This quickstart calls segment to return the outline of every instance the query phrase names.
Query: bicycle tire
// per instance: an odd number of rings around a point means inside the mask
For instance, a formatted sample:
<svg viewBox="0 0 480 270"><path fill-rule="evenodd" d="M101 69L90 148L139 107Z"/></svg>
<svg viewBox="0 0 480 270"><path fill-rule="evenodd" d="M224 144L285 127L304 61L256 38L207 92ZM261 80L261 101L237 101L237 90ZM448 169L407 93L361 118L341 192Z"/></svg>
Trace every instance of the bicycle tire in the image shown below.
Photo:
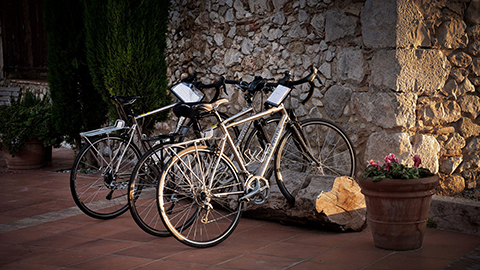
<svg viewBox="0 0 480 270"><path fill-rule="evenodd" d="M171 156L165 153L162 145L156 145L145 153L141 158L135 167L128 185L128 201L131 215L138 226L144 231L152 235L162 237L171 235L165 227L158 212L157 201L156 187L164 166L167 163ZM186 132L192 139L200 135L198 132L190 132L196 120L192 119L187 125L189 132ZM206 113L200 120L204 120L215 115ZM232 136L238 136L238 129L234 129ZM223 120L229 117L225 114L219 113ZM178 142L184 141L186 136L182 136L178 138ZM178 151L182 150L179 147Z"/></svg>
<svg viewBox="0 0 480 270"><path fill-rule="evenodd" d="M138 226L144 231L152 235L162 237L171 235L165 227L158 212L157 203L157 194L156 190L163 168L170 158L171 156L166 151L163 145L156 145L144 154L134 168L129 184L128 193L128 201L131 215Z"/></svg>
<svg viewBox="0 0 480 270"><path fill-rule="evenodd" d="M191 146L172 158L163 171L158 188L158 205L162 221L171 234L182 243L193 247L202 248L216 245L225 240L236 228L242 213L243 203L239 200L244 193L243 184L240 180L234 165L224 154L220 158L217 151L203 146ZM211 189L202 185L206 179L213 179ZM227 192L236 192L235 195L227 195ZM218 161L218 167L213 164ZM217 173L212 176L212 171ZM215 166L218 170L212 170Z"/></svg>
<svg viewBox="0 0 480 270"><path fill-rule="evenodd" d="M352 143L347 135L342 129L332 122L324 119L316 118L301 120L300 125L307 145L316 159L320 164L316 165L301 148L291 129L284 134L279 144L275 154L275 174L278 187L289 203L295 204L295 197L299 192L307 187L314 181L321 181L326 177L330 177L347 176L354 177L356 169L356 154Z"/></svg>
<svg viewBox="0 0 480 270"><path fill-rule="evenodd" d="M98 219L110 219L119 216L128 210L127 187L131 172L141 155L139 149L133 144L129 144L127 140L117 135L101 136L95 139L89 144L85 144L77 155L73 164L70 176L70 187L72 196L79 209L89 216ZM125 149L125 146L128 146L122 159L122 163L118 166L118 160ZM115 172L117 165L119 170Z"/></svg>

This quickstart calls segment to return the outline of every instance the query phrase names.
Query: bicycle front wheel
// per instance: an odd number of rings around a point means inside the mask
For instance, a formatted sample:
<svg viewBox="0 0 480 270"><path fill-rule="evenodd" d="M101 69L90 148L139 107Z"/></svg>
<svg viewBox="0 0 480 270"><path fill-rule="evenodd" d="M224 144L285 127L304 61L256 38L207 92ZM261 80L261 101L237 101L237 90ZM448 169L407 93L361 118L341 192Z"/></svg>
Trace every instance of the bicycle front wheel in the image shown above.
<svg viewBox="0 0 480 270"><path fill-rule="evenodd" d="M141 229L150 234L156 236L170 236L170 234L163 224L160 217L157 206L157 192L156 190L163 168L170 158L173 153L168 151L180 151L173 149L168 150L163 145L158 145L145 153L134 168L129 184L128 193L128 200L130 208L130 212L135 222Z"/></svg>
<svg viewBox="0 0 480 270"><path fill-rule="evenodd" d="M200 146L192 146L182 151L169 162L162 173L158 189L158 204L161 217L166 227L175 238L184 244L195 247L208 247L218 244L226 239L235 229L241 216L243 204L240 199L244 194L244 187L232 162L225 155L219 156L217 152L208 148Z"/></svg>
<svg viewBox="0 0 480 270"><path fill-rule="evenodd" d="M137 147L118 135L110 135L95 139L90 143L84 145L77 156L72 167L70 178L70 185L71 193L76 204L84 213L91 217L101 219L107 219L114 218L122 214L128 210L127 189L131 173L134 167L141 155Z"/></svg>
<svg viewBox="0 0 480 270"><path fill-rule="evenodd" d="M300 122L300 134L305 145L301 144L295 135L293 128L288 131L281 140L275 155L275 172L277 184L280 190L289 203L294 204L295 198L299 193L310 185L332 177L347 176L354 177L356 166L356 155L353 145L348 137L342 129L332 122L327 120L314 118L315 119L307 119Z"/></svg>

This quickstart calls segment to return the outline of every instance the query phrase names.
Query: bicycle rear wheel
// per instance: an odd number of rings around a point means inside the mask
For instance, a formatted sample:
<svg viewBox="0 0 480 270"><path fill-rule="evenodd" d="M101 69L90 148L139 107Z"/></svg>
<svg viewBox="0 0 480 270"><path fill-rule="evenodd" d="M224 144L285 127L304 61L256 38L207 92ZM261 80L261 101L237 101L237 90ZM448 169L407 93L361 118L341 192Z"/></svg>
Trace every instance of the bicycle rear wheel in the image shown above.
<svg viewBox="0 0 480 270"><path fill-rule="evenodd" d="M128 143L126 139L116 135L110 135L97 138L90 143L84 145L77 156L72 167L70 178L70 187L72 196L77 206L86 214L94 218L103 219L115 218L128 210L127 188L131 173L135 165L141 156L140 152L136 146Z"/></svg>
<svg viewBox="0 0 480 270"><path fill-rule="evenodd" d="M287 132L281 140L275 154L275 172L277 184L280 190L289 203L294 204L296 195L308 186L332 177L347 176L354 177L356 168L356 154L353 145L348 137L342 129L332 122L324 119L315 118L301 121L300 126L305 143L313 157L306 151L305 151L291 129Z"/></svg>
<svg viewBox="0 0 480 270"><path fill-rule="evenodd" d="M195 247L208 247L218 244L226 239L235 229L241 216L243 204L239 198L244 195L243 185L232 162L222 154L221 158L216 151L200 146L192 146L182 151L169 162L162 173L158 189L158 205L161 217L166 227L175 238L184 244Z"/></svg>

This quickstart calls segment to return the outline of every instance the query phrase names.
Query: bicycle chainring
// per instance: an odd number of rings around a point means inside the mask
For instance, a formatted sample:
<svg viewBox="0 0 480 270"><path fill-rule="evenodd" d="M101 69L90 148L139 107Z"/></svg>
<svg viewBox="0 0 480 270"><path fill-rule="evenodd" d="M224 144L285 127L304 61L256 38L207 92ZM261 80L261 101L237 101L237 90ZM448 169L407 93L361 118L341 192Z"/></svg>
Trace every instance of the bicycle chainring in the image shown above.
<svg viewBox="0 0 480 270"><path fill-rule="evenodd" d="M247 180L245 189L247 194L246 197L248 197L249 201L254 203L255 204L263 204L268 198L270 191L269 181L263 177L259 176L252 176Z"/></svg>

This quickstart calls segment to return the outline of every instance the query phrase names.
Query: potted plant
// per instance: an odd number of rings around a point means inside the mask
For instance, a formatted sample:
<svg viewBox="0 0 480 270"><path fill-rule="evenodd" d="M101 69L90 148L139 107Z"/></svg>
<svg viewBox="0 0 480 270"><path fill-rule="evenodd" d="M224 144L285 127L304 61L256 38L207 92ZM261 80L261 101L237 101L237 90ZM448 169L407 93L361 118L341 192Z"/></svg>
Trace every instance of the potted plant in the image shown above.
<svg viewBox="0 0 480 270"><path fill-rule="evenodd" d="M378 162L371 160L365 170L359 182L362 192L365 196L367 211L368 224L370 226L375 246L379 248L391 250L412 250L421 248L428 217L432 195L435 193L435 188L438 184L439 180L439 176L432 174L427 168L420 168L421 160L419 156L414 156L414 164L412 168L399 163L398 159L392 154L385 156L385 163L381 167Z"/></svg>
<svg viewBox="0 0 480 270"><path fill-rule="evenodd" d="M31 92L26 92L23 98L18 100L12 100L11 105L4 105L0 106L0 121L3 125L0 125L0 142L6 158L7 166L10 169L31 169L43 166L46 154L46 147L59 143L60 136L55 131L51 119L51 103L48 97L42 99L38 98Z"/></svg>

